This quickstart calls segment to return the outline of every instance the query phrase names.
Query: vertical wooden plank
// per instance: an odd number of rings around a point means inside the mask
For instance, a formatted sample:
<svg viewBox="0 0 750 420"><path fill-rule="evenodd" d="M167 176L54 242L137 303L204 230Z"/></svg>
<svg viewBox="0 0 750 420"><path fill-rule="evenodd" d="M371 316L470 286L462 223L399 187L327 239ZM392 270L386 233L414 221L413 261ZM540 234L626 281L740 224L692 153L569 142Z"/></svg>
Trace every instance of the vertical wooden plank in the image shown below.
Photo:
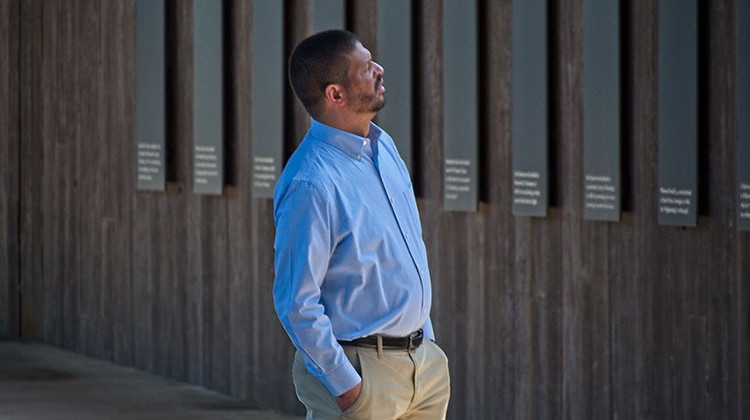
<svg viewBox="0 0 750 420"><path fill-rule="evenodd" d="M520 282L514 276L516 262L513 256L515 221L511 214L512 200L507 188L507 181L511 175L511 26L511 2L484 2L480 9L480 56L485 58L480 68L480 85L484 92L480 97L480 109L484 110L480 123L480 134L482 153L480 177L487 181L482 190L487 203L486 230L485 246L476 252L484 253L485 278L484 305L484 347L483 351L484 391L481 408L475 407L472 412L473 418L516 418L524 416L515 410L521 364L514 362L522 350L517 343L516 323Z"/></svg>
<svg viewBox="0 0 750 420"><path fill-rule="evenodd" d="M745 258L750 252L750 233L745 230L738 232L736 246L737 264L736 277L737 283L733 301L736 309L734 318L736 326L733 334L736 338L734 351L736 371L733 385L735 389L736 403L731 405L731 413L738 418L745 418L750 416L750 399L743 397L750 394L750 366L747 362L750 358L750 258ZM750 6L745 2L739 0L734 3L736 14L739 18L736 30L737 53L736 58L738 67L738 100L739 106L737 112L738 135L744 137L740 140L742 145L738 153L747 153L745 147L750 137L750 93L750 82L748 78L750 67L746 51L749 47L747 36L750 32ZM745 164L744 169L750 166Z"/></svg>
<svg viewBox="0 0 750 420"><path fill-rule="evenodd" d="M196 384L204 384L204 366L205 362L203 344L204 337L203 312L203 282L200 276L201 268L199 226L200 210L196 204L201 198L192 194L193 170L191 166L193 155L194 100L193 69L194 58L193 35L193 2L189 0L180 0L167 4L172 11L168 21L168 36L171 54L168 60L168 87L171 104L168 108L168 139L174 150L171 168L174 172L175 185L171 185L172 193L167 196L168 213L163 221L168 246L166 258L170 261L169 276L163 279L165 293L170 294L164 297L165 309L160 315L161 323L169 329L164 332L164 353L168 359L168 370L173 377Z"/></svg>
<svg viewBox="0 0 750 420"><path fill-rule="evenodd" d="M365 47L369 49L377 61L380 59L380 39L379 32L381 25L379 25L379 20L381 8L380 0L359 0L355 1L347 1L345 6L346 10L346 29L356 34L360 39ZM410 2L401 2L401 8L404 13L412 8Z"/></svg>
<svg viewBox="0 0 750 420"><path fill-rule="evenodd" d="M195 145L193 193L214 194L223 194L224 163L225 105L227 101L224 93L226 89L224 64L225 56L225 23L228 18L224 1L208 0L195 0L193 4L193 76L192 84L193 128L193 141ZM226 260L228 229L226 199L218 197L193 196L191 206L196 212L190 216L195 223L193 236L198 242L193 244L199 264L195 272L203 289L202 300L198 302L202 309L202 339L199 343L203 351L202 381L205 386L227 393L229 385L229 339L227 327L229 311L226 303L229 298Z"/></svg>
<svg viewBox="0 0 750 420"><path fill-rule="evenodd" d="M480 184L478 178L478 101L477 68L478 64L477 45L477 4L476 0L468 1L445 0L443 19L443 54L444 134L444 209L448 211L475 211L478 204L478 189Z"/></svg>
<svg viewBox="0 0 750 420"><path fill-rule="evenodd" d="M380 0L377 8L378 20L378 36L376 60L385 69L384 78L387 89L386 98L386 105L378 114L376 122L389 133L396 143L398 150L408 169L412 172L412 57L412 14L411 3L398 0Z"/></svg>
<svg viewBox="0 0 750 420"><path fill-rule="evenodd" d="M345 23L345 0L313 0L313 10L312 21L313 33L315 33L331 29L344 29Z"/></svg>
<svg viewBox="0 0 750 420"><path fill-rule="evenodd" d="M566 0L552 7L550 31L554 42L551 46L553 65L551 121L553 139L557 140L555 147L558 199L559 204L564 210L560 215L561 235L562 292L561 308L562 316L561 344L562 356L560 401L563 418L609 418L610 413L609 284L608 247L609 235L608 226L583 223L588 191L585 187L589 172L586 134L607 135L606 130L598 133L587 132L587 119L592 115L585 110L594 104L588 102L586 83L588 76L614 78L614 89L619 89L619 60L607 64L606 70L586 60L587 36L593 35L586 26L592 20L585 15L592 12L589 0ZM607 17L598 16L604 21L601 30L615 32L605 37L614 55L619 55L617 1L610 3ZM618 124L607 129L610 135L614 132L615 147L619 148L619 96L615 94L614 109L609 109ZM613 154L619 167L619 150L606 152ZM600 72L610 72L603 77ZM600 9L606 5L598 4Z"/></svg>
<svg viewBox="0 0 750 420"><path fill-rule="evenodd" d="M228 309L226 303L229 298L228 294L227 267L225 260L227 252L227 235L228 225L226 215L226 206L224 202L213 198L203 198L200 203L200 229L199 234L202 245L200 254L201 266L200 274L204 286L203 305L204 316L203 321L204 334L203 339L203 349L205 357L204 372L204 385L210 388L224 393L228 392L229 378L228 364L229 360L228 349L229 342L228 329Z"/></svg>
<svg viewBox="0 0 750 420"><path fill-rule="evenodd" d="M655 220L649 211L656 211L656 202L647 198L654 187L656 178L655 163L656 147L653 140L656 135L656 120L654 114L656 103L656 65L655 42L657 2L647 3L624 0L622 9L624 14L623 24L624 50L623 91L628 93L624 95L623 142L626 146L626 159L630 164L622 169L632 176L627 189L623 188L623 195L631 200L630 212L623 213L621 221L612 231L609 254L611 258L611 318L612 362L611 366L612 402L612 415L621 418L637 418L649 415L655 408L650 402L653 381L648 371L659 367L651 365L648 352L653 345L652 289L662 283L648 281L656 275L653 267L648 266L657 245L644 233L655 228ZM640 388L634 384L643 384Z"/></svg>
<svg viewBox="0 0 750 420"><path fill-rule="evenodd" d="M127 365L134 365L134 304L132 285L132 199L135 193L134 164L123 158L133 151L136 119L135 99L131 93L136 71L134 64L135 54L133 18L135 14L135 0L103 5L102 19L107 30L102 33L103 39L104 92L108 91L107 85L120 94L108 96L105 106L106 110L104 132L109 134L109 148L113 152L107 155L105 167L112 168L105 192L106 211L104 227L106 238L104 249L106 266L102 273L111 284L111 293L105 305L111 307L112 361Z"/></svg>
<svg viewBox="0 0 750 420"><path fill-rule="evenodd" d="M280 174L283 157L283 91L286 80L284 69L283 2L271 2L259 1L254 3L252 13L253 18L252 69L251 73L252 83L253 107L251 111L252 124L253 194L259 198L272 198L276 182Z"/></svg>
<svg viewBox="0 0 750 420"><path fill-rule="evenodd" d="M584 193L584 219L589 220L619 221L621 204L620 193L620 71L619 0L592 1L583 1L584 93Z"/></svg>
<svg viewBox="0 0 750 420"><path fill-rule="evenodd" d="M71 180L67 172L64 158L66 141L60 138L58 117L60 109L59 104L59 65L58 54L45 53L42 58L41 68L42 90L45 92L40 120L42 128L43 148L48 159L46 166L48 176L44 177L42 185L43 195L48 199L48 205L42 206L43 231L43 269L44 287L43 291L44 341L56 345L63 345L62 328L59 321L63 318L63 281L65 274L64 250L61 242L63 225L59 213L65 213L67 209L65 200L66 190L70 189ZM58 23L58 4L47 5L43 13L43 32L42 36L43 50L57 52L60 38Z"/></svg>
<svg viewBox="0 0 750 420"><path fill-rule="evenodd" d="M165 293L172 279L169 275L170 264L185 264L181 258L178 262L173 261L173 256L182 254L181 244L174 243L170 236L171 226L186 224L169 211L168 203L175 200L182 188L178 183L167 184L166 194L134 193L132 203L132 279L134 348L134 365L140 369L167 375L172 366L182 364L183 348L170 342L170 322L177 323L182 317L173 312L173 300L181 296L177 293ZM185 182L185 177L179 178L180 157L178 152L192 153L191 143L178 145L181 132L175 132L175 127L182 127L191 122L181 118L185 109L180 95L183 91L178 88L186 77L192 77L192 66L185 66L178 58L186 52L181 33L189 17L185 11L187 1L171 1L166 4L166 119L166 177ZM137 96L135 74L131 74L130 90L132 99ZM136 5L132 5L131 25L135 25ZM136 34L134 30L129 37L134 49L136 42ZM132 153L136 152L136 138L131 136ZM182 331L184 337L191 338L189 326ZM135 49L129 54L135 59ZM132 130L135 121L130 122ZM182 279L187 283L190 279Z"/></svg>
<svg viewBox="0 0 750 420"><path fill-rule="evenodd" d="M0 4L0 131L4 139L0 142L0 239L0 277L0 336L18 337L19 333L19 314L18 287L20 278L19 251L20 244L19 231L20 192L19 188L21 171L20 161L19 126L19 47L21 34L19 23L20 1L7 1Z"/></svg>
<svg viewBox="0 0 750 420"><path fill-rule="evenodd" d="M750 230L750 5L746 2L738 1L737 8L737 27L738 87L738 152L737 156L738 164L738 193L737 211L738 227L742 230Z"/></svg>
<svg viewBox="0 0 750 420"><path fill-rule="evenodd" d="M750 366L746 362L750 357L750 310L750 259L739 257L737 261L737 276L738 282L734 299L737 310L735 315L736 327L734 334L736 338L735 346L736 362L737 370L733 381L735 389L736 401L731 408L732 413L738 418L745 418L750 416L750 401L742 396L750 394ZM750 234L743 232L738 235L737 246L737 256L747 255L750 251Z"/></svg>
<svg viewBox="0 0 750 420"><path fill-rule="evenodd" d="M158 244L161 232L159 228L160 214L156 205L158 197L145 194L135 194L132 207L133 225L131 238L133 267L132 274L132 288L133 298L134 366L140 370L151 371L153 367L153 351L154 341L152 336L154 299L153 286L156 276L154 271L156 266L154 244ZM131 84L131 96L135 96L135 85Z"/></svg>
<svg viewBox="0 0 750 420"><path fill-rule="evenodd" d="M706 166L709 175L702 177L708 191L702 195L710 216L707 239L702 240L704 282L695 283L690 275L686 276L688 284L698 285L695 293L703 308L704 320L705 329L699 332L705 341L704 352L696 370L695 382L702 387L693 392L703 394L699 399L705 400L704 407L706 416L732 419L734 402L743 399L734 385L734 380L741 368L735 358L735 343L740 341L733 319L739 310L734 297L742 278L738 276L736 262L743 257L737 253L736 202L731 199L737 191L736 183L737 163L732 157L737 155L736 133L738 120L736 113L737 72L736 5L733 0L718 0L710 4L702 3L699 10L700 22L699 26L701 63L699 70L700 86L699 115L706 115L699 126L702 150L708 149L709 162ZM725 261L720 266L712 267L716 261Z"/></svg>
<svg viewBox="0 0 750 420"><path fill-rule="evenodd" d="M77 234L80 228L80 214L77 210L77 202L80 192L79 187L80 179L78 170L79 164L77 152L77 116L79 112L78 95L79 82L78 73L80 67L76 52L77 40L78 14L69 12L65 4L59 3L47 9L48 13L57 15L57 55L60 59L52 61L46 71L56 75L59 90L54 98L59 119L55 122L53 116L49 117L50 124L54 124L55 138L55 155L60 174L65 174L58 178L55 186L63 196L59 197L62 227L55 234L54 248L57 259L51 264L59 264L60 268L52 282L60 285L62 298L62 344L65 348L72 349L76 348L80 336L78 327L79 311L78 283L80 262L78 248L79 241Z"/></svg>
<svg viewBox="0 0 750 420"><path fill-rule="evenodd" d="M75 4L62 4L61 13L75 15L71 29L71 60L76 63L76 71L71 76L74 86L73 96L71 102L74 107L75 113L71 122L71 151L69 164L76 164L73 170L77 197L73 199L71 211L75 214L76 221L73 236L75 240L74 255L76 268L73 274L68 280L72 286L72 291L77 317L73 322L76 338L72 348L79 353L88 354L89 340L93 340L92 327L91 307L94 296L92 279L91 262L85 259L86 254L93 248L90 239L95 230L83 228L91 222L91 212L84 212L92 203L91 177L87 177L87 170L80 165L94 154L85 155L85 143L83 130L92 128L87 123L91 120L89 115L84 116L84 108L91 112L90 86L83 86L85 78L81 76L87 71L86 51L81 49L82 41L84 37L86 18L86 3L80 2ZM90 78L93 74L87 74Z"/></svg>
<svg viewBox="0 0 750 420"><path fill-rule="evenodd" d="M81 309L79 324L81 336L77 350L90 355L98 355L103 344L99 341L103 335L101 324L107 321L105 314L100 310L102 305L101 298L109 295L108 286L104 281L99 263L102 249L99 222L101 217L102 205L100 174L104 172L102 161L103 149L89 146L92 140L103 141L99 115L100 106L98 95L102 88L100 65L101 60L100 35L100 3L92 1L82 1L70 9L70 13L78 14L80 18L79 25L76 29L76 37L79 43L76 53L80 68L78 75L80 82L79 98L81 111L77 114L76 152L78 161L82 163L78 170L80 174L80 194L76 211L80 212L81 225L77 233L78 239L78 257L82 263L79 280L80 291L78 304Z"/></svg>
<svg viewBox="0 0 750 420"><path fill-rule="evenodd" d="M136 133L137 146L136 151L137 185L138 190L164 191L166 182L166 116L165 53L166 9L164 0L141 0L136 3Z"/></svg>
<svg viewBox="0 0 750 420"><path fill-rule="evenodd" d="M222 195L224 179L223 120L223 0L194 0L194 64L194 87L194 118L194 177L193 192L203 194Z"/></svg>
<svg viewBox="0 0 750 420"><path fill-rule="evenodd" d="M192 347L200 347L192 344L188 341L185 312L186 282L193 267L186 260L189 254L188 232L189 224L185 224L190 204L181 187L171 186L176 189L175 194L167 196L165 216L169 221L163 225L166 238L159 246L163 251L162 258L166 267L163 275L159 280L159 303L161 307L158 311L159 333L161 344L159 351L159 363L166 375L178 380L187 380L189 367L186 356ZM191 174L188 166L189 156L184 152L192 150L189 137L174 135L174 146L183 156L174 158L175 174L184 182ZM181 131L174 126L181 123L176 117L171 124L173 134Z"/></svg>
<svg viewBox="0 0 750 420"><path fill-rule="evenodd" d="M548 162L547 152L548 148L547 83L547 2L543 0L515 1L513 7L512 39L513 45L513 120L512 124L513 136L513 172L512 187L514 215L546 216L548 203Z"/></svg>
<svg viewBox="0 0 750 420"><path fill-rule="evenodd" d="M695 226L697 222L698 178L698 16L698 5L696 0L659 0L658 20L659 24L659 183L658 196L659 208L658 217L659 223L665 225Z"/></svg>
<svg viewBox="0 0 750 420"><path fill-rule="evenodd" d="M674 316L672 298L674 282L650 280L656 278L675 278L674 267L670 262L670 251L680 253L673 249L673 237L655 235L657 228L652 212L658 212L658 204L649 199L649 194L658 188L658 107L659 102L658 77L658 33L659 29L658 2L635 4L633 30L635 51L633 96L634 112L634 140L638 159L634 163L634 184L638 184L638 189L633 192L633 201L638 200L638 206L633 210L636 221L634 239L637 264L634 276L638 283L635 302L637 330L636 342L640 341L642 345L637 347L631 343L622 343L622 352L635 352L637 374L635 379L643 385L637 388L635 399L635 416L645 416L670 417L674 416L672 404L672 364L669 358L659 356L672 353L670 328ZM620 391L626 393L627 387Z"/></svg>
<svg viewBox="0 0 750 420"><path fill-rule="evenodd" d="M312 33L313 0L286 0L284 29L285 33L285 57L287 61L294 48L299 42ZM291 155L303 138L310 125L310 118L300 101L295 95L289 83L285 83L284 112L285 135L284 154L285 161ZM285 73L289 70L285 64Z"/></svg>
<svg viewBox="0 0 750 420"><path fill-rule="evenodd" d="M442 39L443 120L442 128L443 160L443 204L442 209L475 211L479 207L479 213L446 213L442 215L440 225L455 227L441 232L438 267L440 273L442 293L433 294L433 313L455 314L455 316L442 317L434 326L441 346L450 358L453 371L475 371L473 378L461 375L452 379L452 399L460 402L453 409L453 417L470 418L476 415L475 411L487 397L483 384L487 377L485 369L486 358L481 353L487 339L484 331L488 323L484 316L486 302L479 296L484 296L487 286L483 251L489 233L485 226L486 209L478 205L480 164L478 151L487 144L480 142L479 129L480 119L477 110L481 99L479 89L480 65L478 37L481 32L480 13L481 7L478 2L443 2L441 35ZM451 195L458 190L458 198L451 203Z"/></svg>
<svg viewBox="0 0 750 420"><path fill-rule="evenodd" d="M42 233L41 212L42 199L41 194L41 185L43 170L43 154L41 128L36 118L40 111L42 98L40 68L42 52L41 21L43 3L38 1L21 2L20 9L20 85L28 87L21 90L20 105L20 140L21 177L19 191L21 191L20 214L21 218L20 231L21 242L20 247L21 268L20 275L20 333L22 337L32 339L42 339L42 326L39 301L42 272L41 237Z"/></svg>
<svg viewBox="0 0 750 420"><path fill-rule="evenodd" d="M520 284L517 326L519 337L519 355L516 362L527 367L520 372L518 384L520 394L516 400L516 411L526 414L533 418L560 418L562 414L562 295L562 287L559 276L562 269L562 248L557 244L562 243L562 234L559 221L555 220L559 216L552 214L550 219L541 220L527 219L517 222L514 257L516 261L514 277Z"/></svg>
<svg viewBox="0 0 750 420"><path fill-rule="evenodd" d="M254 216L251 205L252 187L245 182L238 181L251 179L252 169L249 160L252 148L251 123L246 117L252 108L252 84L246 76L251 70L251 51L246 47L254 41L253 11L250 3L242 1L232 1L229 6L230 51L229 78L229 122L227 130L228 140L234 152L231 156L231 167L236 168L236 186L227 188L227 220L229 224L228 251L228 308L229 312L228 329L233 332L244 331L242 334L230 333L229 375L229 393L242 399L251 399L250 385L252 364L250 344L257 340L251 316L254 296L252 292L254 280L252 273L254 264L251 242L252 235L251 228ZM277 93L282 100L284 91ZM283 143L283 136L278 141Z"/></svg>

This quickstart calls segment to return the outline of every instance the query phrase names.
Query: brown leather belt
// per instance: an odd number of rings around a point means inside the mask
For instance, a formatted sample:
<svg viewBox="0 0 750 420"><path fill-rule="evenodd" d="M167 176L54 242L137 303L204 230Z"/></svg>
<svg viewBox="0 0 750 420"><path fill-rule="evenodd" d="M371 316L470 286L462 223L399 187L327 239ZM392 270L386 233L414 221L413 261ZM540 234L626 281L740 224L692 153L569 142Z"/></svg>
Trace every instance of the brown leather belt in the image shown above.
<svg viewBox="0 0 750 420"><path fill-rule="evenodd" d="M394 337L382 336L382 345L383 349L403 349L408 351L412 351L418 348L423 341L423 333L422 329L420 329L406 337ZM351 341L337 341L342 345L346 345L364 347L377 348L378 344L378 336L376 335L359 338Z"/></svg>

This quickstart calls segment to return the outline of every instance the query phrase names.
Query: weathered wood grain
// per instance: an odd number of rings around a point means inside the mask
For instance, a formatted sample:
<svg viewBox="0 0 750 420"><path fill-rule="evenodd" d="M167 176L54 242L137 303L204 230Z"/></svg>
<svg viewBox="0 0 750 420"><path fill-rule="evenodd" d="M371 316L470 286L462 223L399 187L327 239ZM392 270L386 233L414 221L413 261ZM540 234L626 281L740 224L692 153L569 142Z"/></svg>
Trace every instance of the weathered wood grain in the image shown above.
<svg viewBox="0 0 750 420"><path fill-rule="evenodd" d="M42 339L41 289L43 263L42 258L42 237L41 212L43 204L41 194L42 173L45 165L43 153L41 129L38 119L42 106L41 74L38 70L42 60L42 24L40 19L43 2L39 1L20 2L20 23L23 33L19 35L19 72L20 100L19 108L20 176L19 188L20 200L20 220L18 228L20 232L20 295L19 302L20 332L22 336L34 339Z"/></svg>
<svg viewBox="0 0 750 420"><path fill-rule="evenodd" d="M480 200L486 204L480 205L480 210L487 209L485 224L486 239L483 248L485 267L485 294L484 312L478 315L485 319L484 348L479 351L485 355L481 369L485 371L482 400L481 409L464 409L472 418L517 418L523 414L516 412L517 384L520 368L516 360L520 352L517 330L519 282L513 277L516 261L512 258L516 226L511 211L511 196L509 192L511 173L511 43L511 2L480 2L480 21L479 36L486 42L480 42L480 75L479 86L485 87L485 94L481 95L479 109L483 111L480 121L479 138L487 140L481 144L480 163Z"/></svg>
<svg viewBox="0 0 750 420"><path fill-rule="evenodd" d="M169 235L165 248L163 241L161 247L166 249L169 277L154 280L160 284L160 296L154 311L161 326L153 332L161 335L163 348L157 350L160 358L166 358L168 362L163 368L171 372L171 376L197 384L205 384L204 367L205 360L202 342L204 338L203 312L204 293L200 270L200 238L196 236L200 226L195 204L199 197L186 193L193 190L192 182L193 136L193 90L192 86L193 70L193 47L192 2L184 0L169 0L167 4L167 63L167 112L168 190L160 226L154 226Z"/></svg>
<svg viewBox="0 0 750 420"><path fill-rule="evenodd" d="M232 169L226 174L230 185L226 189L227 201L228 245L227 259L228 279L228 325L230 345L229 364L229 393L243 399L253 399L250 388L252 361L251 354L253 336L243 332L253 330L254 320L251 315L255 297L253 290L253 246L247 238L251 237L252 201L250 185L246 181L252 178L252 167L248 163L252 148L250 134L251 86L250 77L243 72L251 67L252 50L247 46L252 45L252 2L235 2L227 5L229 20L227 24L229 35L228 56L228 104L226 108L228 113L226 150L228 158L227 167Z"/></svg>
<svg viewBox="0 0 750 420"><path fill-rule="evenodd" d="M78 92L79 108L76 137L78 157L80 161L80 196L76 202L81 219L81 225L77 234L79 242L78 251L81 268L78 284L80 288L80 299L78 303L81 309L78 320L81 337L80 346L75 349L86 354L99 356L102 349L101 336L106 336L99 327L105 320L100 320L101 297L110 283L103 284L100 264L102 245L100 241L102 230L100 224L103 203L100 195L106 178L106 171L102 164L102 158L107 149L100 147L91 147L92 143L103 143L101 125L99 95L104 94L101 77L101 27L100 2L84 0L68 7L67 12L77 14L81 20L76 33L79 44L90 45L87 49L77 51L76 56L80 66L79 71L80 88Z"/></svg>
<svg viewBox="0 0 750 420"><path fill-rule="evenodd" d="M0 4L0 218L0 309L0 336L19 337L19 309L18 288L20 277L20 240L19 233L20 191L19 186L20 180L19 105L19 37L20 1L6 1Z"/></svg>
<svg viewBox="0 0 750 420"><path fill-rule="evenodd" d="M110 295L106 297L111 305L112 317L112 360L121 364L134 365L134 313L137 308L133 297L132 278L133 269L132 216L132 205L135 186L135 167L132 162L120 157L131 155L134 149L135 127L135 98L133 94L135 68L134 25L130 25L129 17L134 15L135 1L129 1L103 4L103 18L110 30L105 32L103 43L105 85L107 90L121 92L121 95L109 95L110 105L106 106L105 135L109 140L110 152L107 165L111 175L106 192L108 239L105 249L108 254L106 276L111 280L112 286Z"/></svg>

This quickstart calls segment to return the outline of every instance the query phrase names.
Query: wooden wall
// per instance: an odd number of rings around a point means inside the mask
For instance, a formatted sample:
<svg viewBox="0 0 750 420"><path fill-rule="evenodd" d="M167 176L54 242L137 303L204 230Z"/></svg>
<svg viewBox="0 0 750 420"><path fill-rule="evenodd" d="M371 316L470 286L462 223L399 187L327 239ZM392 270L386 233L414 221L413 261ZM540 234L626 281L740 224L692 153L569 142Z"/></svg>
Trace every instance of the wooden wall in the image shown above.
<svg viewBox="0 0 750 420"><path fill-rule="evenodd" d="M19 263L19 166L19 65L18 61L19 57L19 15L17 2L0 2L0 336L11 334L18 335L18 305Z"/></svg>
<svg viewBox="0 0 750 420"><path fill-rule="evenodd" d="M550 152L552 208L546 219L511 216L511 0L480 0L480 78L481 203L478 213L442 212L442 60L441 1L414 1L415 180L433 278L433 315L438 341L451 358L452 392L450 419L490 418L750 418L750 234L736 231L736 22L736 0L703 0L700 7L700 220L697 228L662 227L656 225L657 101L657 0L622 0L623 150L625 212L619 224L582 221L582 0L550 0ZM226 132L228 187L221 198L191 194L192 94L192 1L167 0L169 189L165 194L134 191L135 116L134 1L9 0L0 2L0 334L34 339L257 401L261 406L300 411L291 382L292 348L274 314L271 296L273 273L272 201L251 197L250 121L251 1L227 0ZM376 52L376 0L348 0L347 26L360 34L366 45ZM310 31L311 0L286 0L286 52ZM304 133L308 117L287 90L284 140L290 153Z"/></svg>

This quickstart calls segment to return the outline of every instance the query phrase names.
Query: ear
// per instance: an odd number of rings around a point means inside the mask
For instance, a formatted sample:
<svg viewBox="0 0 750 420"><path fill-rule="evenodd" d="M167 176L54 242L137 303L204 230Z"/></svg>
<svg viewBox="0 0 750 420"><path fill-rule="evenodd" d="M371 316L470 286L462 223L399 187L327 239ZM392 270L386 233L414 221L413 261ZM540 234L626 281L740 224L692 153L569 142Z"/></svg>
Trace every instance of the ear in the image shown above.
<svg viewBox="0 0 750 420"><path fill-rule="evenodd" d="M330 84L326 86L324 93L326 102L334 106L338 107L342 107L346 105L346 92L341 84Z"/></svg>

